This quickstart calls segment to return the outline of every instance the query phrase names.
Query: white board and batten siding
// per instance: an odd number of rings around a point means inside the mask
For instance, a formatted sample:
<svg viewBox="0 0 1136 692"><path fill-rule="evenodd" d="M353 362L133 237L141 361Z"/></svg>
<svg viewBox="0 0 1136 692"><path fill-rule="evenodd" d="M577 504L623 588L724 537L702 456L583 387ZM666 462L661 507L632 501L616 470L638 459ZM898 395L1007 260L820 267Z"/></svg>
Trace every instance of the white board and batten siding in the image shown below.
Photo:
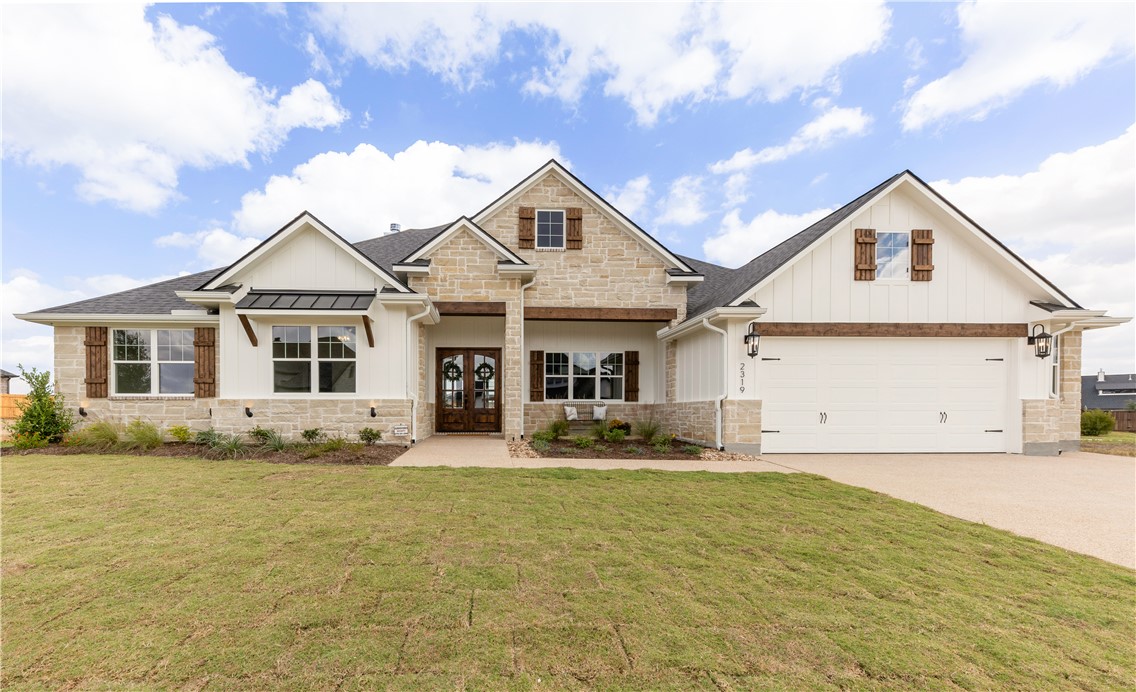
<svg viewBox="0 0 1136 692"><path fill-rule="evenodd" d="M330 290L334 289L359 290L380 289L387 285L373 267L362 263L323 234L309 227L305 227L261 257L231 280L259 290L286 289Z"/></svg>
<svg viewBox="0 0 1136 692"><path fill-rule="evenodd" d="M665 390L664 345L655 337L660 324L649 322L529 321L525 322L525 354L523 364L523 389L525 398L528 402L529 382L528 351L537 350L548 352L613 352L638 351L640 360L639 403L663 403Z"/></svg>

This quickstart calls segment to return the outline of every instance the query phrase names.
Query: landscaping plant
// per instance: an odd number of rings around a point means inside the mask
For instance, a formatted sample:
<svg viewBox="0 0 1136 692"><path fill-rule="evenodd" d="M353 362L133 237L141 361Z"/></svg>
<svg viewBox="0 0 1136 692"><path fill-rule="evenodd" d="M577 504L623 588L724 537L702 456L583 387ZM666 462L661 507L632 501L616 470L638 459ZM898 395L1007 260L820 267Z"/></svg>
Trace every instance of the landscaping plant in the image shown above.
<svg viewBox="0 0 1136 692"><path fill-rule="evenodd" d="M575 436L572 440L573 444L577 447L583 449L589 448L593 446L594 441L591 437L583 436Z"/></svg>
<svg viewBox="0 0 1136 692"><path fill-rule="evenodd" d="M649 444L661 431L661 426L657 421L652 418L645 421L639 421L634 424L634 430L635 434Z"/></svg>
<svg viewBox="0 0 1136 692"><path fill-rule="evenodd" d="M532 434L531 438L534 442L542 442L549 443L557 438L556 437L551 430L538 430Z"/></svg>
<svg viewBox="0 0 1136 692"><path fill-rule="evenodd" d="M262 445L264 449L275 452L282 452L287 450L291 445L281 434L274 430L269 430L265 440Z"/></svg>
<svg viewBox="0 0 1136 692"><path fill-rule="evenodd" d="M365 427L359 431L359 439L366 445L374 445L382 439L382 435L381 431L369 427Z"/></svg>
<svg viewBox="0 0 1136 692"><path fill-rule="evenodd" d="M219 433L212 428L203 431L199 431L194 438L194 443L211 447L216 443L219 437Z"/></svg>
<svg viewBox="0 0 1136 692"><path fill-rule="evenodd" d="M631 424L623 421L615 417L608 425L609 430L621 430L626 435L631 433Z"/></svg>
<svg viewBox="0 0 1136 692"><path fill-rule="evenodd" d="M567 434L569 430L569 422L565 420L557 420L549 423L547 430L551 435L551 439L555 440L559 439Z"/></svg>
<svg viewBox="0 0 1136 692"><path fill-rule="evenodd" d="M603 421L594 421L590 430L590 436L597 441L603 440L607 432L607 424Z"/></svg>
<svg viewBox="0 0 1136 692"><path fill-rule="evenodd" d="M1106 435L1114 429L1115 423L1115 419L1108 413L1102 410L1089 410L1082 412L1081 418L1081 434L1089 436L1099 436Z"/></svg>
<svg viewBox="0 0 1136 692"><path fill-rule="evenodd" d="M76 433L76 441L79 446L90 446L104 449L108 449L118 446L121 440L121 432L119 426L108 421L98 421L84 428Z"/></svg>
<svg viewBox="0 0 1136 692"><path fill-rule="evenodd" d="M15 448L19 450L23 450L48 447L49 441L38 433L34 432L28 433L20 433L15 435L12 441Z"/></svg>
<svg viewBox="0 0 1136 692"><path fill-rule="evenodd" d="M317 443L323 440L326 436L321 428L304 429L301 434L302 438L307 442L311 444Z"/></svg>
<svg viewBox="0 0 1136 692"><path fill-rule="evenodd" d="M216 458L222 458L235 459L243 455L246 451L247 447L241 435L238 433L230 435L222 434L218 434L209 446L210 455Z"/></svg>
<svg viewBox="0 0 1136 692"><path fill-rule="evenodd" d="M14 436L35 434L51 443L59 441L76 425L72 412L66 408L63 395L53 393L50 371L39 372L34 367L29 371L18 365L20 376L28 385L29 391L24 401L17 404L21 412L20 416L7 427Z"/></svg>
<svg viewBox="0 0 1136 692"><path fill-rule="evenodd" d="M163 442L162 434L158 426L150 422L139 420L131 421L126 427L124 435L125 439L123 446L128 449L139 449L148 450L160 447Z"/></svg>
<svg viewBox="0 0 1136 692"><path fill-rule="evenodd" d="M622 428L616 427L618 428L612 428L605 432L604 437L608 442L615 443L619 443L624 441L626 434Z"/></svg>
<svg viewBox="0 0 1136 692"><path fill-rule="evenodd" d="M697 445L690 444L683 447L683 452L689 455L694 456L702 456L703 448Z"/></svg>
<svg viewBox="0 0 1136 692"><path fill-rule="evenodd" d="M188 443L192 438L192 433L188 426L184 425L176 425L170 427L167 432L171 438L180 443Z"/></svg>
<svg viewBox="0 0 1136 692"><path fill-rule="evenodd" d="M262 445L266 444L274 430L264 428L258 425L249 432L249 434L254 440Z"/></svg>

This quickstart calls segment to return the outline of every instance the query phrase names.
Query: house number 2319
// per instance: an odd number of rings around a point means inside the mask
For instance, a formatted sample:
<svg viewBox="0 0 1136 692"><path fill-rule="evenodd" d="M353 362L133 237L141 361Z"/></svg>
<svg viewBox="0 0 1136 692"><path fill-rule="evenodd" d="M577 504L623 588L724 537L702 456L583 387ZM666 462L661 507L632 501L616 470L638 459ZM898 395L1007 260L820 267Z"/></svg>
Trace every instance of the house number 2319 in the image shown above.
<svg viewBox="0 0 1136 692"><path fill-rule="evenodd" d="M739 393L745 393L745 363L741 362L739 365Z"/></svg>

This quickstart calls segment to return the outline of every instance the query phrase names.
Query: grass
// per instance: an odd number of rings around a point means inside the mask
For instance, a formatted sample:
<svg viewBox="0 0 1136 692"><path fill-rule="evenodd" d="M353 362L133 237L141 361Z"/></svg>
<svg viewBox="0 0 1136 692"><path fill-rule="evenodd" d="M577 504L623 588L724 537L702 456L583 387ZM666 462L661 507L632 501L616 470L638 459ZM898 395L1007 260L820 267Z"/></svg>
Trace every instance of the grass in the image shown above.
<svg viewBox="0 0 1136 692"><path fill-rule="evenodd" d="M1136 433L1128 432L1113 432L1103 436L1081 436L1081 449L1085 451L1122 456L1136 456Z"/></svg>
<svg viewBox="0 0 1136 692"><path fill-rule="evenodd" d="M208 688L608 688L1131 688L1136 674L1135 573L1123 568L810 475L327 467L126 456L3 456L3 687Z"/></svg>

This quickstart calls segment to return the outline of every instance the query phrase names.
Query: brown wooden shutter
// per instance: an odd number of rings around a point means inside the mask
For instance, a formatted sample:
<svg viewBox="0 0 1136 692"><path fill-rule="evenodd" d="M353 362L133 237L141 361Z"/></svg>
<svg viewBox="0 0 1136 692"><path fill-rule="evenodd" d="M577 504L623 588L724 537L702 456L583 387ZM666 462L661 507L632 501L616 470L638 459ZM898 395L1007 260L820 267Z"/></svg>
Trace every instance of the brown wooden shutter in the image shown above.
<svg viewBox="0 0 1136 692"><path fill-rule="evenodd" d="M195 398L211 398L216 397L216 329L212 327L200 327L194 329L194 368Z"/></svg>
<svg viewBox="0 0 1136 692"><path fill-rule="evenodd" d="M911 231L912 253L911 281L930 281L932 277L933 266L932 259L932 250L934 241L932 229L916 229Z"/></svg>
<svg viewBox="0 0 1136 692"><path fill-rule="evenodd" d="M577 250L582 249L582 208L568 208L566 211L566 240L565 247L569 250Z"/></svg>
<svg viewBox="0 0 1136 692"><path fill-rule="evenodd" d="M531 249L535 247L535 208L522 206L519 210L518 241L518 246L523 249Z"/></svg>
<svg viewBox="0 0 1136 692"><path fill-rule="evenodd" d="M637 402L639 399L639 351L626 351L624 355L625 378L624 395L624 400L628 402Z"/></svg>
<svg viewBox="0 0 1136 692"><path fill-rule="evenodd" d="M85 331L86 363L86 372L85 381L87 398L108 398L108 372L109 368L107 335L109 330L105 327L87 327Z"/></svg>
<svg viewBox="0 0 1136 692"><path fill-rule="evenodd" d="M876 229L855 229L854 275L855 281L873 281L876 277Z"/></svg>
<svg viewBox="0 0 1136 692"><path fill-rule="evenodd" d="M532 350L530 353L530 401L535 402L540 402L544 401L544 352L541 350Z"/></svg>

